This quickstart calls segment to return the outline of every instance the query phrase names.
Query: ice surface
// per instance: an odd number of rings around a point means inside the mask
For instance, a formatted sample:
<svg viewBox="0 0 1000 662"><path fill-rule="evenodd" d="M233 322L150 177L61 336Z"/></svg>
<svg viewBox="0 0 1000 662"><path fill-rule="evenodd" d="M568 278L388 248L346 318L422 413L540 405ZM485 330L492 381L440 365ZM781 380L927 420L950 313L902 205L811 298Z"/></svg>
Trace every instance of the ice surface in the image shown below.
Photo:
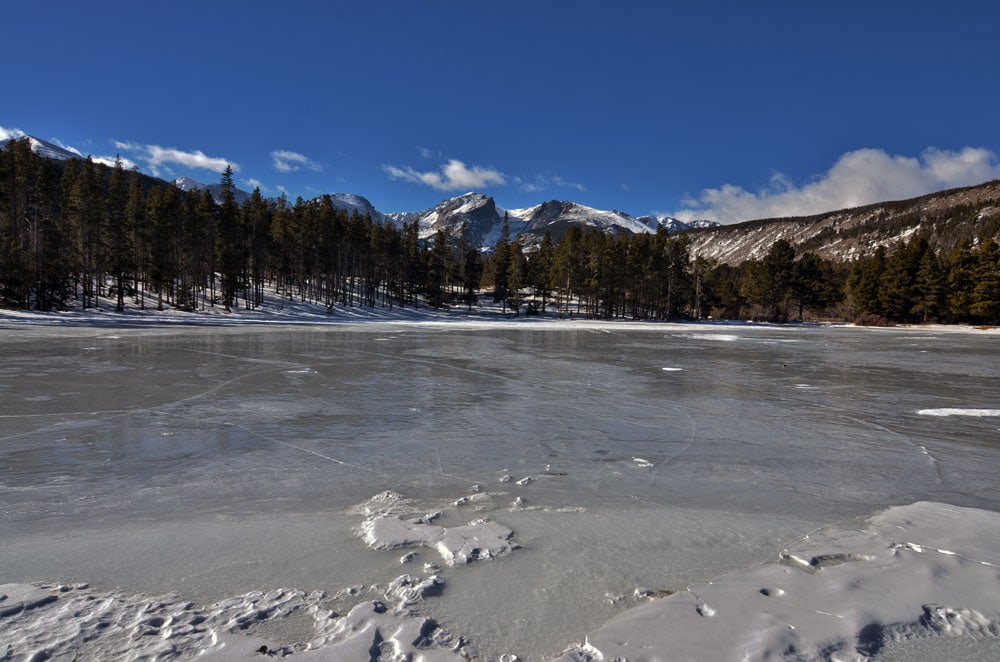
<svg viewBox="0 0 1000 662"><path fill-rule="evenodd" d="M19 632L19 650L80 645L60 642L59 628L28 627L24 620L57 613L73 599L106 606L100 651L132 645L136 609L174 615L180 628L229 600L267 614L230 633L226 621L211 620L219 641L169 638L182 650L253 650L262 645L310 656L347 640L325 640L341 617L370 613L365 631L384 642L431 619L453 637L439 651L493 659L515 654L526 660L550 659L651 599L701 586L691 603L701 627L730 615L709 587L767 566L797 578L794 583L754 580L747 602L764 607L802 598L827 577L875 564L889 571L907 555L935 565L958 596L973 547L961 538L899 536L892 563L849 536L811 551L794 542L836 523L849 533L858 519L922 500L954 504L956 521L998 508L996 418L923 415L922 410L995 408L1000 402L995 334L848 328L523 322L349 324L346 310L331 324L186 326L113 322L76 327L57 316L44 328L0 316L0 528L3 546L0 577L30 598L50 590L57 600L0 618L0 642ZM926 617L934 622L994 622L971 591ZM376 520L417 547L374 549L357 532ZM961 638L962 659L995 660L998 649L988 629ZM461 563L494 544L511 546L489 560ZM924 646L910 639L885 642L884 650ZM337 613L316 626L310 608ZM885 589L909 600L903 581ZM912 511L914 532L930 512ZM80 601L78 627L87 623Z"/></svg>

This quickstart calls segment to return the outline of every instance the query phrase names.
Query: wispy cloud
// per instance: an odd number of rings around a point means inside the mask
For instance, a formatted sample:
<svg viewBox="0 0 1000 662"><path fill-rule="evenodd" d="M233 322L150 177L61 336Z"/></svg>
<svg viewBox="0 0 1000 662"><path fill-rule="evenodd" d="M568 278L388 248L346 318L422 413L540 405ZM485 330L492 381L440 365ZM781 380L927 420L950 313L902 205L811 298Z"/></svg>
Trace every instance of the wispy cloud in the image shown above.
<svg viewBox="0 0 1000 662"><path fill-rule="evenodd" d="M687 221L704 218L730 223L753 219L808 215L883 201L913 197L943 189L977 184L1000 177L1000 168L996 154L984 148L967 147L957 152L929 147L918 157L891 155L880 149L861 149L843 154L826 173L803 185L797 185L783 173L773 174L767 187L754 193L734 184L704 189L695 197L688 197L681 202L686 206L672 214L678 218Z"/></svg>
<svg viewBox="0 0 1000 662"><path fill-rule="evenodd" d="M82 158L84 157L84 154L78 149L72 146L65 144L57 138L54 137L49 139L49 143L50 142ZM93 160L96 162L102 162L104 161L99 161L95 157ZM113 158L112 160L112 166L113 164Z"/></svg>
<svg viewBox="0 0 1000 662"><path fill-rule="evenodd" d="M270 153L273 160L273 167L276 171L286 173L299 171L304 168L313 171L318 172L323 170L323 166L300 153L287 150L277 150Z"/></svg>
<svg viewBox="0 0 1000 662"><path fill-rule="evenodd" d="M540 175L538 175L532 179L526 179L519 177L514 177L514 182L518 189L527 193L534 193L546 190L549 186L548 181Z"/></svg>
<svg viewBox="0 0 1000 662"><path fill-rule="evenodd" d="M131 153L140 161L144 163L154 175L159 176L161 168L169 171L168 163L196 169L203 169L218 173L222 173L227 166L232 167L233 171L240 171L239 165L225 158L208 156L200 150L185 151L174 148L167 148L157 145L147 145L131 142L113 141L114 145L117 149Z"/></svg>
<svg viewBox="0 0 1000 662"><path fill-rule="evenodd" d="M402 168L391 165L384 165L383 170L390 178L397 179L430 186L438 190L447 191L466 189L475 189L490 185L505 185L507 181L506 176L501 172L492 167L468 166L463 161L452 159L440 167L440 171L432 171L420 172L409 166Z"/></svg>
<svg viewBox="0 0 1000 662"><path fill-rule="evenodd" d="M547 177L543 175L536 175L532 178L527 178L515 177L513 181L520 190L527 193L534 193L544 191L553 188L568 188L583 192L587 190L585 186L579 183L569 181L558 175L551 175Z"/></svg>
<svg viewBox="0 0 1000 662"><path fill-rule="evenodd" d="M0 125L0 140L15 140L26 136L25 132L17 128L6 128Z"/></svg>
<svg viewBox="0 0 1000 662"><path fill-rule="evenodd" d="M420 156L425 159L429 159L433 157L433 151L425 147L419 147L419 145L416 149Z"/></svg>
<svg viewBox="0 0 1000 662"><path fill-rule="evenodd" d="M553 177L553 182L557 187L566 188L571 188L582 192L587 190L585 186L579 183L569 181L557 175Z"/></svg>
<svg viewBox="0 0 1000 662"><path fill-rule="evenodd" d="M244 180L244 184L251 189L260 189L261 193L265 193L268 191L267 187L262 184L258 179L252 178Z"/></svg>

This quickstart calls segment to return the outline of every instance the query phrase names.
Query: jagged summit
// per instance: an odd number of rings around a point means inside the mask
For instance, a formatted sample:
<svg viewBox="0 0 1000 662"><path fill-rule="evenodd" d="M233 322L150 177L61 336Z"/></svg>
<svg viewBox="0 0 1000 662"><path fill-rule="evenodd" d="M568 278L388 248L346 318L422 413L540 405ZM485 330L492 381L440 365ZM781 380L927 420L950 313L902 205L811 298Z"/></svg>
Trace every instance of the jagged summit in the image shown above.
<svg viewBox="0 0 1000 662"><path fill-rule="evenodd" d="M601 210L571 201L549 200L533 207L508 209L498 206L493 197L478 192L470 192L445 200L425 211L384 214L386 221L398 225L417 222L421 239L428 239L439 231L453 237L464 235L469 245L485 249L491 248L500 236L503 220L506 214L511 237L521 236L528 243L538 243L547 232L555 239L564 236L569 227L592 228L603 232L636 234L656 232L661 225L669 233L685 230L695 226L670 218L661 219L651 216L637 217L615 210Z"/></svg>

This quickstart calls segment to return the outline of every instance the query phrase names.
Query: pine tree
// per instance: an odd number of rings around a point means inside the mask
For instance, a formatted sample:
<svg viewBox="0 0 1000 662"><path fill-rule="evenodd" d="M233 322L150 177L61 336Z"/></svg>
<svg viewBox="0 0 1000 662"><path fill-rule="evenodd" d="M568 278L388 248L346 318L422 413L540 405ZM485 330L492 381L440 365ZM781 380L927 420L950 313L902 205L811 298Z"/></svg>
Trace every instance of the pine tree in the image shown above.
<svg viewBox="0 0 1000 662"><path fill-rule="evenodd" d="M141 308L145 309L145 298L143 290L146 274L148 252L147 248L148 240L148 226L146 220L146 214L148 202L142 187L140 175L134 168L129 174L129 183L128 198L126 204L126 225L132 233L131 247L132 253L130 261L133 269L132 280L132 288L135 294L137 302Z"/></svg>
<svg viewBox="0 0 1000 662"><path fill-rule="evenodd" d="M981 243L976 253L976 265L974 271L975 284L972 293L972 302L970 306L970 311L981 323L993 325L1000 323L1000 248L993 239L987 239Z"/></svg>
<svg viewBox="0 0 1000 662"><path fill-rule="evenodd" d="M911 311L923 324L937 318L941 311L943 295L943 285L945 274L932 247L928 246L921 258L914 287L914 305Z"/></svg>
<svg viewBox="0 0 1000 662"><path fill-rule="evenodd" d="M946 306L950 322L960 322L969 321L971 317L971 306L973 302L973 292L975 285L975 270L977 261L967 237L963 237L950 252L948 262Z"/></svg>
<svg viewBox="0 0 1000 662"><path fill-rule="evenodd" d="M527 284L533 289L533 296L541 298L541 307L540 311L543 315L546 311L547 301L551 287L551 276L554 260L554 247L551 234L547 229L537 251L532 254L528 262Z"/></svg>
<svg viewBox="0 0 1000 662"><path fill-rule="evenodd" d="M921 259L927 247L927 240L922 236L916 236L907 243L898 247L886 260L879 293L881 307L887 317L895 321L905 322L910 320L911 312L915 306L915 296L914 289Z"/></svg>
<svg viewBox="0 0 1000 662"><path fill-rule="evenodd" d="M507 293L506 304L509 304L515 315L519 315L522 301L522 289L525 285L527 270L527 261L522 246L520 238L516 238L509 246L508 253L506 284Z"/></svg>
<svg viewBox="0 0 1000 662"><path fill-rule="evenodd" d="M468 306L468 310L472 311L472 306L477 300L477 291L482 277L483 265L480 253L476 247L468 245L464 230L460 240L459 250L460 258L460 280L463 290L463 300Z"/></svg>
<svg viewBox="0 0 1000 662"><path fill-rule="evenodd" d="M149 280L150 286L157 292L157 310L163 310L165 303L170 304L173 299L172 295L178 274L176 270L178 250L178 241L182 235L182 229L179 222L180 218L179 201L180 190L171 186L166 188L154 187L149 193L147 217L150 227L150 247Z"/></svg>
<svg viewBox="0 0 1000 662"><path fill-rule="evenodd" d="M426 265L425 270L426 276L425 293L428 303L431 307L440 308L445 304L446 256L448 249L448 238L440 228L434 235L430 250L426 252Z"/></svg>
<svg viewBox="0 0 1000 662"><path fill-rule="evenodd" d="M500 235L495 245L491 263L491 269L493 280L493 303L503 302L505 307L509 291L508 283L510 263L510 242L508 213L505 212Z"/></svg>
<svg viewBox="0 0 1000 662"><path fill-rule="evenodd" d="M113 292L116 297L116 311L120 312L125 309L125 296L128 289L129 276L134 267L131 263L132 251L131 242L132 236L128 223L127 205L128 201L128 191L125 173L120 157L116 159L110 178L105 208L107 217L109 270L114 281Z"/></svg>
<svg viewBox="0 0 1000 662"><path fill-rule="evenodd" d="M784 321L788 319L788 306L792 291L795 251L787 240L779 239L771 247L762 260L752 262L747 287L748 298L755 304L762 308L766 319L773 321Z"/></svg>
<svg viewBox="0 0 1000 662"><path fill-rule="evenodd" d="M235 199L235 188L232 167L227 165L221 179L221 191L222 201L219 212L218 232L217 239L218 266L221 277L221 286L222 302L226 312L230 312L235 301L240 287L244 263L242 234L240 220L240 211Z"/></svg>
<svg viewBox="0 0 1000 662"><path fill-rule="evenodd" d="M558 307L561 315L569 315L571 311L571 304L575 298L579 304L578 294L582 285L583 273L583 257L582 253L583 237L582 230L576 226L571 226L564 237L555 247L552 271L551 282L559 284L555 288L561 292L560 297L561 301Z"/></svg>
<svg viewBox="0 0 1000 662"><path fill-rule="evenodd" d="M877 246L875 253L871 257L862 259L854 264L848 277L846 285L847 292L857 318L865 315L882 315L882 307L879 296L879 292L882 276L885 271L886 251L885 246Z"/></svg>

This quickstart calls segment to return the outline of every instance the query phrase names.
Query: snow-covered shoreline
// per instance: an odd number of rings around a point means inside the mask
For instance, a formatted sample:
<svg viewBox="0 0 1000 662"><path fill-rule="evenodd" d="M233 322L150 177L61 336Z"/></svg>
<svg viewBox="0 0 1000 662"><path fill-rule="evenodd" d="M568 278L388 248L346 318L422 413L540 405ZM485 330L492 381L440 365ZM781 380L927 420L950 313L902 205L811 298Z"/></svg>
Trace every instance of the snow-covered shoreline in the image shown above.
<svg viewBox="0 0 1000 662"><path fill-rule="evenodd" d="M743 328L788 329L826 327L856 328L878 333L906 330L922 332L1000 335L1000 327L984 327L940 324L898 325L891 327L862 327L847 323L813 322L779 324L737 320L665 321L658 320L596 319L577 316L560 316L552 312L536 316L517 316L493 306L482 306L469 311L460 306L439 310L424 306L384 308L352 307L336 306L331 312L316 304L288 301L281 304L272 303L254 310L235 308L228 313L219 307L203 311L187 312L174 309L130 308L118 313L110 307L84 310L77 309L61 312L46 312L0 309L0 328L14 329L77 328L142 328L158 330L210 327L228 328L290 326L336 326L370 324L390 324L402 326L434 326L469 329L523 328L542 329L570 329L649 330L663 327L706 330L736 327Z"/></svg>

